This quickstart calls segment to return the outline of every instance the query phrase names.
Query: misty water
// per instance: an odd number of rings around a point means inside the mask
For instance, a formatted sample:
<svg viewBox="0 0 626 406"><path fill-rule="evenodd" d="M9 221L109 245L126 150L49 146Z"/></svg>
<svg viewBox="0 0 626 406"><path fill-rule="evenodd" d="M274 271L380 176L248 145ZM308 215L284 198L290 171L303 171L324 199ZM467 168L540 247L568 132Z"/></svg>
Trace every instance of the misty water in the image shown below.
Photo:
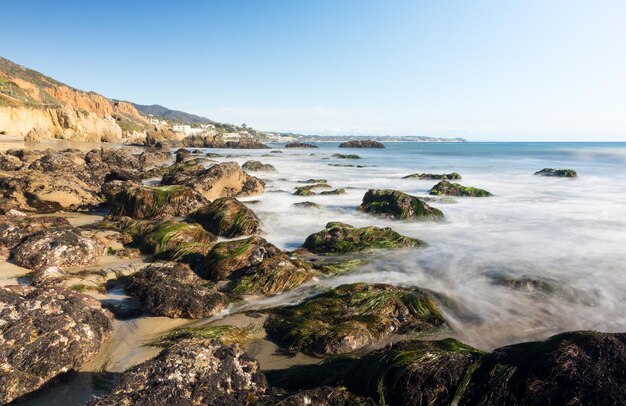
<svg viewBox="0 0 626 406"><path fill-rule="evenodd" d="M579 329L593 329L603 331L626 331L626 315L622 306L626 295L626 143L476 143L462 144L388 143L386 149L339 149L336 144L324 143L317 149L296 150L282 149L283 153L264 151L209 150L237 156L219 159L242 163L251 158L276 166L277 173L256 173L267 182L266 194L245 199L262 220L266 239L284 249L296 249L309 234L320 231L328 221L341 221L357 226L373 225L390 227L403 234L425 240L429 245L426 249L394 251L349 274L319 281L316 285L331 286L360 281L389 283L430 289L445 296L442 304L453 336L484 350L521 341L544 338L558 332ZM462 184L486 189L495 195L488 198L449 198L428 203L444 211L445 222L410 222L381 219L355 210L369 188L391 188L424 197L436 182L401 178L415 172L446 173L458 171L463 177ZM292 194L299 180L322 177L335 188L346 188L346 195L298 197ZM532 174L545 167L576 169L577 179L541 177ZM267 300L272 304L298 301L311 291L301 290ZM291 206L298 201L312 201L322 205L322 209L305 209ZM334 153L356 153L363 158L356 160L331 158ZM360 165L365 167L337 167L328 164ZM503 279L518 280L518 284L502 283Z"/></svg>

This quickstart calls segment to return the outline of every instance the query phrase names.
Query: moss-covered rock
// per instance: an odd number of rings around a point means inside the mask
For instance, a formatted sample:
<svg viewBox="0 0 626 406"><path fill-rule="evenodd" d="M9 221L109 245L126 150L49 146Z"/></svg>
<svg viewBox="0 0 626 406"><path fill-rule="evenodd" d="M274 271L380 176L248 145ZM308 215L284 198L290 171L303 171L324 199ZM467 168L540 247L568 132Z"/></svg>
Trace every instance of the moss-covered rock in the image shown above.
<svg viewBox="0 0 626 406"><path fill-rule="evenodd" d="M326 183L315 183L309 185L296 187L296 192L295 190L294 195L301 196L308 196L315 195L315 190L326 189L332 189L332 186Z"/></svg>
<svg viewBox="0 0 626 406"><path fill-rule="evenodd" d="M299 180L298 183L304 183L308 184L315 183L327 183L327 180L322 178L312 178L304 180Z"/></svg>
<svg viewBox="0 0 626 406"><path fill-rule="evenodd" d="M259 161L251 160L246 162L242 165L242 169L249 171L270 172L274 172L277 170L276 169L273 165L269 164L265 164Z"/></svg>
<svg viewBox="0 0 626 406"><path fill-rule="evenodd" d="M182 340L189 339L215 339L226 345L233 344L244 345L254 338L257 330L254 325L243 327L239 327L231 325L203 325L201 326L194 326L177 328L162 335L149 343L149 345L167 348Z"/></svg>
<svg viewBox="0 0 626 406"><path fill-rule="evenodd" d="M346 194L346 192L344 188L340 188L336 189L327 191L322 191L321 190L320 195L339 195Z"/></svg>
<svg viewBox="0 0 626 406"><path fill-rule="evenodd" d="M173 186L161 186L157 187L139 186L132 186L124 189L114 195L110 202L112 214L116 216L127 216L135 218L143 218L158 219L179 216L184 216L201 206L205 205L209 202L202 196L189 187L175 185Z"/></svg>
<svg viewBox="0 0 626 406"><path fill-rule="evenodd" d="M192 213L191 218L202 225L205 229L217 235L229 238L256 234L260 232L260 220L253 211L235 198L228 198L226 197L217 199L210 204L199 209Z"/></svg>
<svg viewBox="0 0 626 406"><path fill-rule="evenodd" d="M322 207L318 204L314 202L309 201L306 201L302 202L298 202L293 204L294 207L305 208L318 208Z"/></svg>
<svg viewBox="0 0 626 406"><path fill-rule="evenodd" d="M431 332L445 323L436 303L428 293L421 289L402 288L384 284L374 284L358 283L338 287L295 306L272 309L265 326L269 337L290 351L300 351L313 355L328 355L348 353L379 342L394 333Z"/></svg>
<svg viewBox="0 0 626 406"><path fill-rule="evenodd" d="M461 185L457 183L452 183L446 180L442 180L442 181L435 185L430 191L430 195L462 196L463 197L488 197L493 195L489 192L482 189L471 187Z"/></svg>
<svg viewBox="0 0 626 406"><path fill-rule="evenodd" d="M344 159L360 159L362 158L358 155L354 154L337 154L339 153L331 155L333 158Z"/></svg>
<svg viewBox="0 0 626 406"><path fill-rule="evenodd" d="M225 290L236 295L253 294L269 295L292 289L311 279L315 275L309 265L297 259L292 259L279 249L260 237L251 237L246 239L221 242L215 245L207 256L202 275L207 278L215 280L230 280Z"/></svg>
<svg viewBox="0 0 626 406"><path fill-rule="evenodd" d="M381 228L372 226L357 228L347 224L339 222L331 222L326 225L325 229L309 236L304 242L303 247L309 251L318 254L342 254L369 251L379 249L389 249L409 247L420 247L426 245L423 241L401 235L390 228Z"/></svg>
<svg viewBox="0 0 626 406"><path fill-rule="evenodd" d="M572 178L577 177L577 172L571 169L561 169L545 168L541 170L534 173L534 175L544 176L557 177L565 177Z"/></svg>
<svg viewBox="0 0 626 406"><path fill-rule="evenodd" d="M411 174L403 177L403 179L408 179L431 180L461 180L462 178L459 173L453 172L454 173L444 174L417 173Z"/></svg>
<svg viewBox="0 0 626 406"><path fill-rule="evenodd" d="M440 210L430 206L416 197L407 194L400 191L387 189L383 190L379 189L371 189L364 195L362 203L357 209L372 214L380 215L396 219L435 220L442 219L444 216Z"/></svg>
<svg viewBox="0 0 626 406"><path fill-rule="evenodd" d="M141 248L142 252L151 255L156 259L185 262L195 266L200 260L200 258L208 253L216 239L214 235L204 229L201 225L169 220L158 223L154 229L145 235L141 244Z"/></svg>

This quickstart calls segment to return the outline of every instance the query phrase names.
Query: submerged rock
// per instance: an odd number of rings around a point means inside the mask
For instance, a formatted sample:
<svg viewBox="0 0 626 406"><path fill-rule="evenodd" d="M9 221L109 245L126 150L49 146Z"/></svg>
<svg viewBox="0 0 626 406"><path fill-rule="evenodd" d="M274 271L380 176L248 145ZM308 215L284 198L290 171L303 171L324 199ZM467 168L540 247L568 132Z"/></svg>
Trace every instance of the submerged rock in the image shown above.
<svg viewBox="0 0 626 406"><path fill-rule="evenodd" d="M534 173L534 175L544 176L559 177L566 177L570 178L577 177L577 173L574 170L570 169L561 169L559 170L551 168L545 168L541 170Z"/></svg>
<svg viewBox="0 0 626 406"><path fill-rule="evenodd" d="M179 216L184 216L201 206L207 204L207 200L194 190L184 186L175 185L173 186L161 186L157 187L141 186L132 186L122 190L114 195L111 200L111 213L116 216L128 216L141 219L145 218L158 219Z"/></svg>
<svg viewBox="0 0 626 406"><path fill-rule="evenodd" d="M454 173L444 174L417 173L411 174L403 177L403 179L409 179L432 180L461 180L462 178L460 174L453 172Z"/></svg>
<svg viewBox="0 0 626 406"><path fill-rule="evenodd" d="M358 155L354 154L333 154L332 156L333 158L344 159L360 159L362 158Z"/></svg>
<svg viewBox="0 0 626 406"><path fill-rule="evenodd" d="M423 241L401 235L390 228L381 228L372 226L357 228L347 224L339 222L331 222L326 225L325 229L317 233L310 235L304 242L303 247L312 253L323 254L339 254L354 253L380 249L389 249L409 247L420 247L426 245Z"/></svg>
<svg viewBox="0 0 626 406"><path fill-rule="evenodd" d="M346 194L346 192L344 188L340 188L336 189L327 191L322 191L321 190L320 195L339 195Z"/></svg>
<svg viewBox="0 0 626 406"><path fill-rule="evenodd" d="M308 143L294 142L293 143L289 143L285 145L285 148L301 148L299 149L306 148L320 148L316 145Z"/></svg>
<svg viewBox="0 0 626 406"><path fill-rule="evenodd" d="M217 199L210 204L200 208L191 214L191 218L200 224L207 230L219 236L230 238L256 234L260 232L260 220L253 211L234 198L225 197Z"/></svg>
<svg viewBox="0 0 626 406"><path fill-rule="evenodd" d="M463 186L457 183L452 183L445 180L443 180L437 184L429 191L430 195L462 196L463 197L488 197L493 195L485 190L467 186Z"/></svg>
<svg viewBox="0 0 626 406"><path fill-rule="evenodd" d="M235 406L253 404L267 390L267 383L257 361L243 352L237 345L224 345L215 340L183 340L160 353L157 357L131 368L122 375L120 380L109 395L93 400L90 406L145 405L214 405Z"/></svg>
<svg viewBox="0 0 626 406"><path fill-rule="evenodd" d="M273 165L269 164L263 164L262 162L258 161L251 160L246 162L242 165L242 169L248 171L257 171L270 172L274 172L277 170L276 169Z"/></svg>
<svg viewBox="0 0 626 406"><path fill-rule="evenodd" d="M233 162L228 162L214 165L207 169L183 171L164 175L161 184L166 185L184 185L194 189L203 195L207 199L212 200L222 197L235 197L248 196L262 194L264 190L264 182L257 178L249 175L241 169L237 163Z"/></svg>
<svg viewBox="0 0 626 406"><path fill-rule="evenodd" d="M0 287L0 404L4 404L38 389L54 378L69 371L78 369L98 352L101 344L109 337L112 328L107 312L102 309L98 301L87 296L62 289L52 288L41 289L22 286Z"/></svg>
<svg viewBox="0 0 626 406"><path fill-rule="evenodd" d="M156 316L176 318L203 318L212 316L222 310L227 304L226 296L212 288L205 286L205 282L194 273L188 265L174 262L158 262L149 265L129 277L128 284L125 289L126 293L139 299L146 310Z"/></svg>
<svg viewBox="0 0 626 406"><path fill-rule="evenodd" d="M94 264L106 251L106 247L102 242L96 239L82 236L79 230L65 227L60 228L44 229L33 234L27 238L13 250L13 258L16 264L25 268L39 270L54 266L63 267Z"/></svg>
<svg viewBox="0 0 626 406"><path fill-rule="evenodd" d="M260 237L251 237L243 240L227 241L217 243L209 253L203 270L202 275L212 280L230 280L229 286L225 289L237 295L250 294L261 294L265 295L274 294L292 289L311 279L315 275L309 265L297 259L292 259L279 249Z"/></svg>
<svg viewBox="0 0 626 406"><path fill-rule="evenodd" d="M371 140L353 140L344 142L339 145L339 148L385 148L384 144L377 141Z"/></svg>
<svg viewBox="0 0 626 406"><path fill-rule="evenodd" d="M318 208L322 207L318 204L314 202L306 201L302 202L298 202L293 204L294 207L305 208Z"/></svg>
<svg viewBox="0 0 626 406"><path fill-rule="evenodd" d="M372 214L387 216L396 219L416 219L435 220L442 219L444 216L440 210L430 206L416 197L407 194L400 191L387 189L383 190L379 189L371 189L364 195L362 203L357 209Z"/></svg>
<svg viewBox="0 0 626 406"><path fill-rule="evenodd" d="M358 283L338 287L295 306L271 309L265 327L269 337L290 351L299 351L313 355L328 355L348 353L379 342L392 334L416 332L431 332L445 323L433 298L423 290L418 288L413 289L396 287L391 285Z"/></svg>
<svg viewBox="0 0 626 406"><path fill-rule="evenodd" d="M301 196L308 196L315 195L315 194L314 190L325 189L332 189L331 185L330 185L326 183L315 183L309 185L296 187L296 192L295 190L294 195Z"/></svg>

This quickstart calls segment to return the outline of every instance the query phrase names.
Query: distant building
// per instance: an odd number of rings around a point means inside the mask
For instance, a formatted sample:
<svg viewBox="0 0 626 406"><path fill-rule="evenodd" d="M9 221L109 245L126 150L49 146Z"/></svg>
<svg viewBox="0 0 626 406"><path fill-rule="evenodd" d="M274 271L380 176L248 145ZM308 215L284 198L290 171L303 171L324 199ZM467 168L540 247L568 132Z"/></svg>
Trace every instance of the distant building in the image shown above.
<svg viewBox="0 0 626 406"><path fill-rule="evenodd" d="M224 141L239 141L241 137L241 134L235 132L233 133L226 133L222 134L222 137Z"/></svg>
<svg viewBox="0 0 626 406"><path fill-rule="evenodd" d="M182 124L178 125L173 125L172 127L172 131L184 133L186 135L193 135L198 134L203 132L205 130L202 128L194 128L189 125L185 124Z"/></svg>

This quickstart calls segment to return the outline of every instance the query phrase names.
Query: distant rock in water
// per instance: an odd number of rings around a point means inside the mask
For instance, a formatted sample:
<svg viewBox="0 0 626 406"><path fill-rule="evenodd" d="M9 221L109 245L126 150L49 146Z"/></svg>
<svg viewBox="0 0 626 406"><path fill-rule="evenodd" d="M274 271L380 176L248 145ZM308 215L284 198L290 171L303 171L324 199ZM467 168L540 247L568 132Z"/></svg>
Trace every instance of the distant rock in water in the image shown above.
<svg viewBox="0 0 626 406"><path fill-rule="evenodd" d="M346 192L344 188L333 189L335 190L322 191L321 190L320 195L341 195L346 194Z"/></svg>
<svg viewBox="0 0 626 406"><path fill-rule="evenodd" d="M544 341L522 343L499 348L490 353L485 353L450 338L437 341L414 340L397 343L390 347L372 352L359 359L343 357L332 358L319 365L299 366L268 373L269 382L291 390L315 387L326 382L338 382L356 395L370 396L381 403L392 406L413 405L549 405L611 405L626 397L626 334L579 331L559 334Z"/></svg>
<svg viewBox="0 0 626 406"><path fill-rule="evenodd" d="M444 216L440 210L430 206L416 197L407 194L400 191L387 189L383 190L379 189L371 189L364 195L362 203L358 208L358 210L373 214L380 215L396 219L435 220L442 219Z"/></svg>
<svg viewBox="0 0 626 406"><path fill-rule="evenodd" d="M280 345L293 352L301 351L313 355L334 355L348 353L379 342L393 334L433 331L445 323L433 298L426 292L418 288L402 288L384 284L357 283L349 285L343 285L294 306L270 309L270 316L264 324L269 337Z"/></svg>
<svg viewBox="0 0 626 406"><path fill-rule="evenodd" d="M461 180L461 175L455 172L447 174L441 174L419 173L411 174L403 177L403 179L409 179L432 180Z"/></svg>
<svg viewBox="0 0 626 406"><path fill-rule="evenodd" d="M307 143L293 142L295 143L289 143L285 145L285 148L295 148L299 149L308 148L320 148L316 145Z"/></svg>
<svg viewBox="0 0 626 406"><path fill-rule="evenodd" d="M371 140L353 140L344 142L339 145L340 148L385 148L384 144L377 141Z"/></svg>
<svg viewBox="0 0 626 406"><path fill-rule="evenodd" d="M561 177L565 177L572 178L577 177L577 173L574 170L570 169L559 169L559 170L551 168L545 168L533 174L536 175L542 176Z"/></svg>
<svg viewBox="0 0 626 406"><path fill-rule="evenodd" d="M197 210L191 214L191 218L198 222L207 230L219 236L231 238L256 234L260 232L260 220L253 211L234 198L220 198L213 201L212 203Z"/></svg>
<svg viewBox="0 0 626 406"><path fill-rule="evenodd" d="M333 158L344 159L360 159L362 158L358 155L354 154L333 154L332 156Z"/></svg>
<svg viewBox="0 0 626 406"><path fill-rule="evenodd" d="M302 208L314 208L316 209L321 207L320 205L314 202L309 201L305 201L303 202L298 202L293 204L292 206Z"/></svg>
<svg viewBox="0 0 626 406"><path fill-rule="evenodd" d="M420 247L426 244L422 241L404 236L394 231L390 228L381 228L372 226L356 228L348 224L337 222L331 222L326 225L324 230L310 235L304 242L303 247L312 253L323 254L339 254L354 253L374 250L379 249L390 249L408 247Z"/></svg>
<svg viewBox="0 0 626 406"><path fill-rule="evenodd" d="M267 390L266 380L257 361L245 353L236 345L223 345L217 340L188 339L180 341L160 353L157 357L131 368L123 373L120 380L108 395L93 400L88 405L93 406L136 405L222 405L228 406L257 404L256 400Z"/></svg>
<svg viewBox="0 0 626 406"><path fill-rule="evenodd" d="M485 190L472 187L463 186L457 183L451 183L446 180L442 180L429 191L430 195L443 195L450 196L473 197L488 197L493 195Z"/></svg>
<svg viewBox="0 0 626 406"><path fill-rule="evenodd" d="M249 171L275 172L277 170L276 169L273 165L269 164L265 164L259 161L258 161L251 160L246 162L242 165L242 169Z"/></svg>
<svg viewBox="0 0 626 406"><path fill-rule="evenodd" d="M86 362L96 355L102 343L109 337L112 328L108 312L102 309L99 301L88 296L62 289L54 288L41 289L23 286L0 287L0 404L9 403L15 399L39 389L54 378L71 370L77 370Z"/></svg>

